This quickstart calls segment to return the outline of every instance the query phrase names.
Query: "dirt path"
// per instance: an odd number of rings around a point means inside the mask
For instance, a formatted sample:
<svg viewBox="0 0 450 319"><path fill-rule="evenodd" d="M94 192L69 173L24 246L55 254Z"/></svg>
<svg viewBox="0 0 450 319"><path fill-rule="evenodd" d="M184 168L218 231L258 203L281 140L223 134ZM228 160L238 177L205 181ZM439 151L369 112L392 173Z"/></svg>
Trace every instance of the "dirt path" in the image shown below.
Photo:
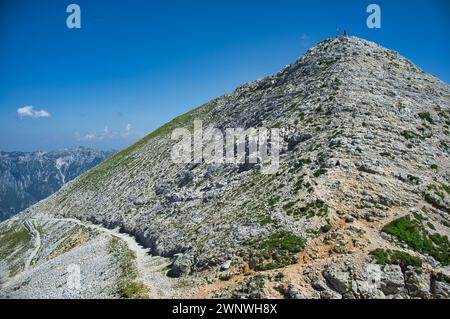
<svg viewBox="0 0 450 319"><path fill-rule="evenodd" d="M28 271L29 268L34 258L37 254L41 247L41 239L39 231L35 228L33 222L26 220L24 223L24 225L27 230L30 234L34 240L34 249L26 261L25 264L24 272Z"/></svg>
<svg viewBox="0 0 450 319"><path fill-rule="evenodd" d="M175 280L166 276L165 271L171 262L170 259L158 256L153 256L149 254L149 250L136 242L135 238L125 233L121 233L116 229L108 229L99 225L83 222L77 219L69 218L39 218L38 221L57 221L72 222L85 227L109 234L118 238L126 242L129 249L135 253L137 265L139 273L139 280L149 288L151 298L171 298L175 297L173 287ZM39 249L40 245L40 238L38 232L36 231L39 243L39 247L35 249L28 259L31 262ZM29 225L33 225L30 221ZM34 229L32 226L30 229Z"/></svg>

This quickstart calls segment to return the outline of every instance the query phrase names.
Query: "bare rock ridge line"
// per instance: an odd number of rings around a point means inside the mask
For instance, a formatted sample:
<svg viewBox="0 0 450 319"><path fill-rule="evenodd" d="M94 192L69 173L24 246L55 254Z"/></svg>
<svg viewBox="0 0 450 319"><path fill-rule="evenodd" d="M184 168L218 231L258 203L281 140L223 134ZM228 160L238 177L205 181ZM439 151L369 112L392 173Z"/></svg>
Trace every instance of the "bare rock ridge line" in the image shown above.
<svg viewBox="0 0 450 319"><path fill-rule="evenodd" d="M275 74L240 86L235 90L172 120L143 139L70 182L56 193L0 225L0 256L7 256L0 263L0 273L9 274L8 289L0 289L0 296L15 297L33 296L50 275L61 281L47 284L44 296L68 298L90 298L94 296L128 298L144 297L320 298L450 298L450 223L450 86L426 73L398 53L368 41L354 37L341 37L320 42L296 61ZM178 164L171 161L170 154L175 142L169 137L173 129L182 127L192 130L194 120L202 120L204 127L247 129L251 127L279 128L281 137L280 166L275 174L261 174L260 165L248 165L194 163ZM79 291L68 290L61 282L67 274L61 270L73 263L79 263L90 284ZM23 231L23 222L32 218L34 228L40 231L41 247L25 272L23 266L35 247ZM116 232L104 229L120 229L119 241Z"/></svg>

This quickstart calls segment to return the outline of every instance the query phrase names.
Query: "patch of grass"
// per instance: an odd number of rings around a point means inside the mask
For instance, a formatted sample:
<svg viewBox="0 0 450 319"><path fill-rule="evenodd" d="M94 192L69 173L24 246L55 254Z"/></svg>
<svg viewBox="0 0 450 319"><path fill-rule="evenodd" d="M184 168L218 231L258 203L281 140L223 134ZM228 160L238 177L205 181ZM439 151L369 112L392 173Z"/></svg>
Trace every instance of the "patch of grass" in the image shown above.
<svg viewBox="0 0 450 319"><path fill-rule="evenodd" d="M327 68L331 66L335 63L336 63L337 60L335 59L323 59L325 60L320 60L317 64L324 67L325 68Z"/></svg>
<svg viewBox="0 0 450 319"><path fill-rule="evenodd" d="M383 231L396 237L400 242L404 243L414 250L424 254L428 254L444 265L448 265L450 262L449 252L450 248L450 243L447 237L437 234L430 235L420 221L417 220L409 216L405 216L395 220L390 223L383 228Z"/></svg>
<svg viewBox="0 0 450 319"><path fill-rule="evenodd" d="M291 209L295 204L296 203L292 201L290 202L289 202L284 205L283 206L283 210L287 211L291 210Z"/></svg>
<svg viewBox="0 0 450 319"><path fill-rule="evenodd" d="M408 174L407 177L408 181L409 181L414 184L419 184L421 183L421 179L419 177Z"/></svg>
<svg viewBox="0 0 450 319"><path fill-rule="evenodd" d="M405 252L394 250L375 249L374 251L370 252L370 254L375 260L377 264L383 265L398 265L404 269L408 266L418 267L422 267L422 260L419 258L411 255Z"/></svg>
<svg viewBox="0 0 450 319"><path fill-rule="evenodd" d="M442 273L434 273L436 274L432 274L433 279L436 281L447 282L445 283L450 284L450 277Z"/></svg>
<svg viewBox="0 0 450 319"><path fill-rule="evenodd" d="M273 197L272 197L268 200L269 206L273 209L274 207L279 201L281 197L279 196L275 196Z"/></svg>
<svg viewBox="0 0 450 319"><path fill-rule="evenodd" d="M5 231L0 232L0 258L5 259L13 253L14 251L26 249L30 246L31 236L30 234L23 225L13 227Z"/></svg>
<svg viewBox="0 0 450 319"><path fill-rule="evenodd" d="M294 215L300 215L308 217L306 218L311 218L315 216L325 216L328 211L328 207L324 201L317 199L317 200L307 203L306 205L295 210L293 212Z"/></svg>
<svg viewBox="0 0 450 319"><path fill-rule="evenodd" d="M11 277L21 272L24 268L24 259L28 256L31 245L32 237L25 227L22 222L14 222L10 225L0 224L0 260L4 261L4 265Z"/></svg>
<svg viewBox="0 0 450 319"><path fill-rule="evenodd" d="M132 282L120 288L120 294L121 298L130 299L144 299L148 298L147 289L147 288L144 284L140 283Z"/></svg>
<svg viewBox="0 0 450 319"><path fill-rule="evenodd" d="M280 258L278 258L276 262L270 262L264 263L258 266L257 270L262 271L277 269L282 268L295 263L297 262L297 258L294 256L284 256Z"/></svg>
<svg viewBox="0 0 450 319"><path fill-rule="evenodd" d="M438 186L434 185L430 185L427 191L423 193L423 197L426 202L434 207L434 208L439 209L450 214L450 207L449 207L443 202L444 196L445 198L444 193L439 190ZM448 189L446 185L441 185L441 189L448 193Z"/></svg>
<svg viewBox="0 0 450 319"><path fill-rule="evenodd" d="M320 231L323 233L326 233L331 230L332 226L330 224L326 224L320 227Z"/></svg>
<svg viewBox="0 0 450 319"><path fill-rule="evenodd" d="M409 130L405 130L401 132L400 135L404 137L404 138L408 140L411 139L418 138L419 136L419 135Z"/></svg>
<svg viewBox="0 0 450 319"><path fill-rule="evenodd" d="M305 117L305 113L304 112L300 112L298 115L298 116L301 122L302 121L303 121Z"/></svg>
<svg viewBox="0 0 450 319"><path fill-rule="evenodd" d="M74 248L82 245L88 241L90 237L89 231L86 227L77 225L71 232L70 235L66 237L63 241L61 241L48 257L48 259L52 259L56 257L66 253Z"/></svg>
<svg viewBox="0 0 450 319"><path fill-rule="evenodd" d="M449 185L441 184L441 188L448 194L450 195L450 187Z"/></svg>
<svg viewBox="0 0 450 319"><path fill-rule="evenodd" d="M260 226L264 226L272 222L272 218L269 216L265 216L261 218L259 222Z"/></svg>
<svg viewBox="0 0 450 319"><path fill-rule="evenodd" d="M295 254L303 250L305 246L306 242L303 238L295 235L286 231L280 231L269 236L269 238L256 244L255 248L258 255L262 256L263 260L256 265L256 270L261 271L281 268L297 262L297 258Z"/></svg>
<svg viewBox="0 0 450 319"><path fill-rule="evenodd" d="M304 181L303 177L300 177L293 186L292 192L294 193L298 193L298 191L302 189Z"/></svg>
<svg viewBox="0 0 450 319"><path fill-rule="evenodd" d="M270 235L268 239L260 243L259 249L272 251L275 250L284 250L292 253L296 253L301 251L305 246L305 240L302 238L291 233L285 231L281 231Z"/></svg>
<svg viewBox="0 0 450 319"><path fill-rule="evenodd" d="M118 295L122 298L131 299L139 299L148 298L148 288L143 284L136 281L138 273L136 258L136 254L130 250L125 242L113 236L108 246L108 252L118 266L119 274L116 280L117 290Z"/></svg>
<svg viewBox="0 0 450 319"><path fill-rule="evenodd" d="M314 177L318 177L328 172L327 171L325 168L321 168L321 169L316 170L313 174Z"/></svg>
<svg viewBox="0 0 450 319"><path fill-rule="evenodd" d="M427 222L427 225L430 229L435 230L436 230L435 226L430 222Z"/></svg>
<svg viewBox="0 0 450 319"><path fill-rule="evenodd" d="M430 113L428 112L421 112L423 113L419 113L418 115L421 119L426 121L430 123L430 124L434 124L434 122L432 118Z"/></svg>
<svg viewBox="0 0 450 319"><path fill-rule="evenodd" d="M0 245L2 250L8 251L11 253L16 249L19 247L26 246L24 245L28 244L31 239L31 235L29 233L25 228L21 227L20 229L11 229L4 233L0 234Z"/></svg>

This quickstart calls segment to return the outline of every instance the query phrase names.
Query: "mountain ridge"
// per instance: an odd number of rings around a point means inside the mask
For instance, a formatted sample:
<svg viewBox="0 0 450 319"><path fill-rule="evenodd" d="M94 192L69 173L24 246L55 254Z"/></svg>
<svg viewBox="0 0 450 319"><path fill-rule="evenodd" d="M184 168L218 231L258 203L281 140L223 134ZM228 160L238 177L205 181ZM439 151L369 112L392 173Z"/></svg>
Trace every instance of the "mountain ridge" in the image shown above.
<svg viewBox="0 0 450 319"><path fill-rule="evenodd" d="M322 41L295 62L274 75L240 86L235 90L175 119L65 186L57 193L23 213L36 219L49 215L58 218L75 218L131 234L154 255L172 259L168 276L194 282L197 287L235 278L242 279L212 292L215 296L256 297L286 295L290 297L333 298L431 297L445 296L446 282L435 278L449 275L447 254L449 226L446 222L449 204L449 141L450 97L448 85L423 71L397 53L357 37L341 37ZM169 134L177 127L191 128L195 118L222 130L232 127L279 127L282 137L279 172L272 175L260 175L257 165L175 164L169 160L173 143ZM424 280L415 266L392 262L396 258L419 258L425 265ZM399 230L406 223L420 240L427 243L428 249L404 238ZM278 272L284 273L280 290L270 278ZM376 288L369 284L370 277L380 275L382 280ZM389 267L381 269L378 262L387 261ZM253 275L262 273L265 280ZM248 280L241 274L249 274Z"/></svg>

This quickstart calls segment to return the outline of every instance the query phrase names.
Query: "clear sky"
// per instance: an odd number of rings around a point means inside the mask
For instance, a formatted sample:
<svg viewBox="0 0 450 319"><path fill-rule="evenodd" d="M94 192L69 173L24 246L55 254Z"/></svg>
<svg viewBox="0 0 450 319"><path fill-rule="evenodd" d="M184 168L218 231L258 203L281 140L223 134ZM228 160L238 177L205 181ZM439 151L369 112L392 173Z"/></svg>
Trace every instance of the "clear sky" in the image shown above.
<svg viewBox="0 0 450 319"><path fill-rule="evenodd" d="M0 2L0 150L49 150L79 145L108 149L120 149L130 144L172 118L216 97L233 90L238 85L276 72L285 65L294 61L318 41L334 36L337 25L354 35L374 41L399 52L427 71L450 83L450 0L403 1L397 0L380 1L348 0L333 1L233 0L133 0L121 1L85 0L5 0ZM81 29L68 29L66 25L66 6L76 2L81 8ZM368 29L366 8L372 2L381 6L381 29Z"/></svg>

